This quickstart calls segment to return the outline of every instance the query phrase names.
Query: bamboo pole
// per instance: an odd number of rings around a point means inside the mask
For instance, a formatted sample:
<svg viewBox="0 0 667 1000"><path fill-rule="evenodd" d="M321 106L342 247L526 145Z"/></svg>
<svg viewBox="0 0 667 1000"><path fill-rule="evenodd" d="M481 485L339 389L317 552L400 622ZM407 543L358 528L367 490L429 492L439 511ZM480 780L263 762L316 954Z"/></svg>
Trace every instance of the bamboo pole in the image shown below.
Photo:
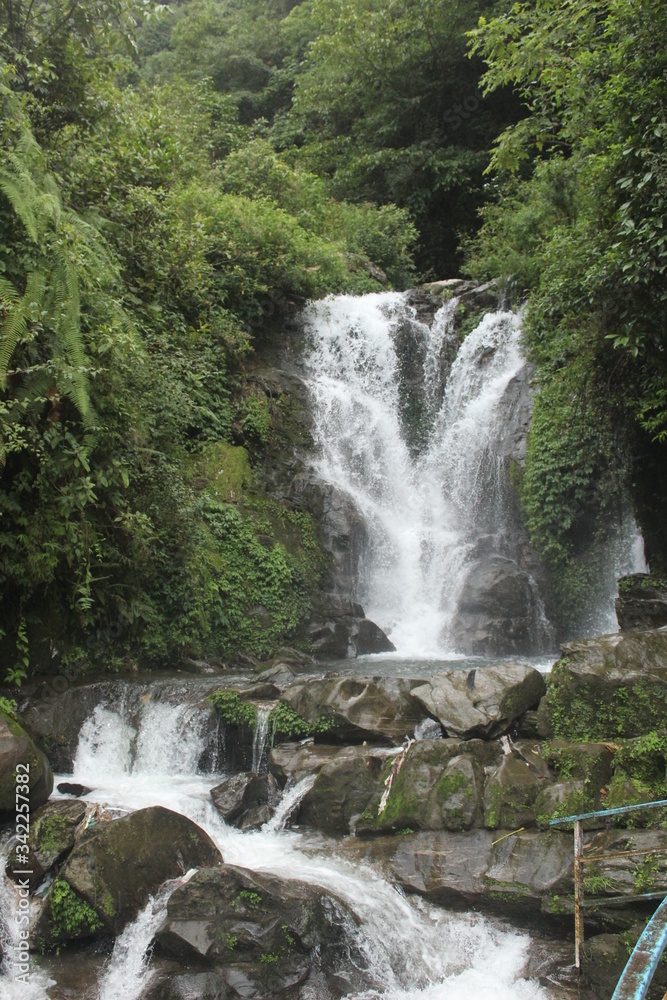
<svg viewBox="0 0 667 1000"><path fill-rule="evenodd" d="M576 820L574 826L574 880L575 914L575 966L579 973L581 972L581 953L584 937L583 913L582 908L584 892L582 855L583 851L583 824L581 820Z"/></svg>

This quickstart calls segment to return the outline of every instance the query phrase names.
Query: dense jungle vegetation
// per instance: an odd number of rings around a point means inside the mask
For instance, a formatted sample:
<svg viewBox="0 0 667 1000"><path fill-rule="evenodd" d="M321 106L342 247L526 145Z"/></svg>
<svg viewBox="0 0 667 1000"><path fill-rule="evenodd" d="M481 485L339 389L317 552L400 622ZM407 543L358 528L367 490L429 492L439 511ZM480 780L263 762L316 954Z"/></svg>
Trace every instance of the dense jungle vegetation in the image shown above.
<svg viewBox="0 0 667 1000"><path fill-rule="evenodd" d="M665 249L667 10L661 0L534 0L525 3L479 0L182 0L162 7L147 0L0 0L0 653L7 682L17 684L29 674L85 670L270 649L291 638L306 615L323 561L312 517L268 497L257 486L255 468L291 434L289 400L269 398L248 375L254 353L279 337L281 311L302 299L340 291L363 292L461 273L506 281L516 302L526 299L526 343L539 369L534 424L519 488L531 535L553 571L554 605L562 615L596 572L586 547L619 517L610 500L627 468L653 568L665 571L664 499L667 422Z"/></svg>

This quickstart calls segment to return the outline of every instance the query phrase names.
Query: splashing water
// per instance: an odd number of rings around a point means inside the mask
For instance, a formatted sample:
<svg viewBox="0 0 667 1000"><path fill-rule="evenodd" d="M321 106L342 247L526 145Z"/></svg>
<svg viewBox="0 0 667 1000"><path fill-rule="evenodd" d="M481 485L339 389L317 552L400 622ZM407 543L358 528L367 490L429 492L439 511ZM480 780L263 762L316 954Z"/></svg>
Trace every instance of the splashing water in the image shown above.
<svg viewBox="0 0 667 1000"><path fill-rule="evenodd" d="M527 936L499 928L477 915L453 915L419 900L409 900L368 867L336 857L335 842L327 841L319 851L297 832L276 832L314 780L308 777L288 792L274 819L259 832L247 833L228 827L214 809L208 792L220 777L195 773L175 775L164 772L176 733L191 732L187 761L195 761L206 740L202 728L187 728L188 707L182 706L172 719L175 724L171 732L160 726L151 730L152 752L146 755L137 734L157 721L149 700L135 726L114 707L100 705L82 728L73 778L90 786L103 779L88 798L119 808L132 809L158 804L185 814L209 833L221 850L226 862L292 879L306 881L341 899L356 919L342 917L353 953L358 956L371 991L349 995L359 1000L475 1000L492 991L499 1000L547 1000L549 993L521 977L530 942ZM99 1000L137 1000L147 985L150 969L144 957L168 898L162 892L121 935L99 986Z"/></svg>
<svg viewBox="0 0 667 1000"><path fill-rule="evenodd" d="M305 797L314 785L317 775L313 774L305 777L290 788L285 790L282 798L273 816L263 827L264 832L273 833L283 830L291 817Z"/></svg>
<svg viewBox="0 0 667 1000"><path fill-rule="evenodd" d="M149 965L151 943L165 916L169 899L174 890L189 879L195 870L193 869L180 879L170 881L164 884L154 899L151 897L146 905L133 922L126 927L120 936L116 939L110 960L99 985L98 1000L133 1000L148 986L154 974Z"/></svg>
<svg viewBox="0 0 667 1000"><path fill-rule="evenodd" d="M483 536L492 540L493 551L510 556L515 542L507 495L502 447L509 430L501 409L508 386L525 364L520 348L520 319L516 314L502 311L487 315L463 343L446 380L440 363L444 344L451 338L457 300L443 305L430 328L418 322L405 297L395 292L359 297L342 296L311 304L304 315L312 348L305 363L313 402L316 438L322 451L317 464L320 477L348 493L362 514L368 531L368 547L360 572L359 599L370 618L384 627L402 656L439 656L452 651L448 632L476 545ZM422 352L423 397L420 404L420 432L424 445L416 450L410 440L416 429L406 424L405 373L396 338L403 337L406 324L412 327L412 340ZM550 640L536 586L535 621L536 648ZM412 411L418 408L412 387Z"/></svg>
<svg viewBox="0 0 667 1000"><path fill-rule="evenodd" d="M257 710L255 731L253 741L252 766L252 771L258 773L261 767L267 746L269 733L269 720L272 708L258 707Z"/></svg>

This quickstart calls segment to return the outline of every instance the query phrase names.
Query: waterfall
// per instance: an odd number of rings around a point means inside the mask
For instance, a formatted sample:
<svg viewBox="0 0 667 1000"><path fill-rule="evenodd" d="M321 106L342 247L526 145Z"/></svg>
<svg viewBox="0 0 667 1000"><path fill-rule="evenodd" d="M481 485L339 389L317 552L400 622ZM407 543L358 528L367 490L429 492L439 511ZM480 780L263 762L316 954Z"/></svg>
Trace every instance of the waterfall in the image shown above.
<svg viewBox="0 0 667 1000"><path fill-rule="evenodd" d="M154 974L149 965L151 943L165 916L169 899L174 890L189 879L196 870L192 869L182 878L170 881L164 884L153 900L152 896L144 908L115 941L113 951L100 983L97 1000L136 1000L148 985Z"/></svg>
<svg viewBox="0 0 667 1000"><path fill-rule="evenodd" d="M521 977L530 942L527 936L498 926L477 915L453 914L420 900L406 898L370 868L336 857L335 842L327 841L319 849L296 832L276 831L277 822L258 832L246 833L227 827L211 803L209 792L220 776L196 773L194 747L184 755L185 762L175 775L167 773L173 763L172 748L189 729L188 720L192 707L184 706L172 716L173 732L153 728L154 752L146 753L140 734L156 722L150 697L130 727L126 710L110 701L96 709L81 731L74 778L96 788L88 798L125 810L159 804L187 815L209 833L219 847L226 862L289 879L298 878L341 900L355 919L337 911L331 917L342 924L348 936L351 958L368 985L365 992L348 994L350 1000L473 1000L492 991L497 1000L547 1000L548 994L536 984ZM134 1000L148 984L151 972L145 956L173 885L167 885L116 941L112 956L98 983L97 1000ZM308 786L302 782L286 794L281 811L284 818ZM14 995L3 991L7 979L1 979L1 996ZM47 996L36 992L36 1000Z"/></svg>
<svg viewBox="0 0 667 1000"><path fill-rule="evenodd" d="M265 832L278 832L283 829L302 801L314 785L317 775L308 775L290 788L286 788L282 798L273 816L264 826Z"/></svg>
<svg viewBox="0 0 667 1000"><path fill-rule="evenodd" d="M520 543L506 480L507 441L512 431L502 407L509 388L526 364L520 349L520 316L507 310L488 314L464 341L448 373L444 361L450 355L457 299L444 303L430 326L419 321L405 294L385 293L359 297L341 296L310 304L303 319L311 347L304 364L313 402L315 437L319 447L317 470L322 479L348 493L363 516L369 542L359 573L359 600L369 617L383 627L403 656L427 655L439 657L455 648L452 626L470 573L478 556L496 556L518 566ZM523 573L529 595L533 652L548 644L550 637L535 581Z"/></svg>
<svg viewBox="0 0 667 1000"><path fill-rule="evenodd" d="M269 720L272 708L258 707L257 710L255 731L254 732L252 754L252 771L258 773L261 767L267 745L269 728Z"/></svg>

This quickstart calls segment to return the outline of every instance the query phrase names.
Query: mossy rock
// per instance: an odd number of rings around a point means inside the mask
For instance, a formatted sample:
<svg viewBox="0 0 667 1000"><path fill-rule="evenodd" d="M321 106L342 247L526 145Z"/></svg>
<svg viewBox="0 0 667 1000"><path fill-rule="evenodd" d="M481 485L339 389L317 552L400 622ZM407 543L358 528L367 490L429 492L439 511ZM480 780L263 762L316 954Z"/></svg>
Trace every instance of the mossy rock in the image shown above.
<svg viewBox="0 0 667 1000"><path fill-rule="evenodd" d="M538 708L541 734L577 741L612 741L622 738L638 737L650 730L667 729L667 628L616 634L568 644L550 676L548 692Z"/></svg>
<svg viewBox="0 0 667 1000"><path fill-rule="evenodd" d="M535 825L534 803L538 796L544 789L547 777L520 755L510 754L505 756L499 766L487 780L484 789L484 822L486 827L490 829L500 828L513 830L522 827L530 827Z"/></svg>
<svg viewBox="0 0 667 1000"><path fill-rule="evenodd" d="M217 970L219 978L216 996L236 995L262 997L293 995L292 989L318 973L330 975L334 981L342 968L352 971L349 939L345 929L353 919L339 900L318 887L225 864L215 869L202 869L173 893L168 903L166 920L156 935L158 953L186 968Z"/></svg>
<svg viewBox="0 0 667 1000"><path fill-rule="evenodd" d="M37 887L48 872L64 859L74 846L76 834L86 814L86 803L79 800L68 800L49 801L32 816L28 844L27 863L23 864L18 858L27 857L24 851L16 849L23 845L17 845L9 859L8 870L12 872L25 870L32 872L28 877L31 890Z"/></svg>
<svg viewBox="0 0 667 1000"><path fill-rule="evenodd" d="M16 719L0 710L0 820L15 817L17 812L17 777L26 778L29 788L28 798L31 811L36 809L47 801L53 789L53 775L48 761Z"/></svg>
<svg viewBox="0 0 667 1000"><path fill-rule="evenodd" d="M578 779L566 779L557 782L541 790L533 804L533 809L536 821L540 827L547 828L550 820L595 811L603 807L600 796L590 784ZM584 824L584 829L600 829L604 824L602 820L586 820Z"/></svg>
<svg viewBox="0 0 667 1000"><path fill-rule="evenodd" d="M600 789L608 785L612 775L613 747L606 743L577 743L555 738L545 745L545 756L560 779L573 778L588 782Z"/></svg>
<svg viewBox="0 0 667 1000"><path fill-rule="evenodd" d="M90 827L79 840L59 875L83 901L95 911L100 921L100 929L117 935L167 880L179 877L191 868L219 864L222 860L219 850L207 834L185 816L160 807L151 807L134 812L120 819Z"/></svg>
<svg viewBox="0 0 667 1000"><path fill-rule="evenodd" d="M498 762L500 751L499 746L481 741L431 740L418 743L410 748L392 784L390 793L382 813L378 812L386 781L395 766L393 757L385 764L377 788L356 827L357 835L362 836L401 832L405 830L462 830L482 825L482 798L484 783L484 768Z"/></svg>

